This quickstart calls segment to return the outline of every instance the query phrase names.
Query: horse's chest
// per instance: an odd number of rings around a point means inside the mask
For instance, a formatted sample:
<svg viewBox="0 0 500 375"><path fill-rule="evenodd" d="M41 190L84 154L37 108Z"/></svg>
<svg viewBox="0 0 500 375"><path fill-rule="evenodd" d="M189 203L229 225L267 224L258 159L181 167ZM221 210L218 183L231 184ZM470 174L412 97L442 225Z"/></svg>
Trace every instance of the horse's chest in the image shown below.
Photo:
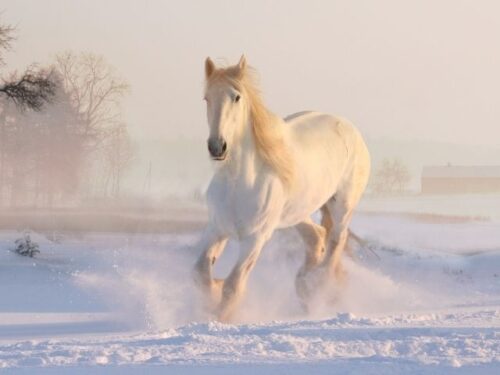
<svg viewBox="0 0 500 375"><path fill-rule="evenodd" d="M276 188L271 181L264 181L258 184L249 185L242 182L215 178L211 183L207 192L207 199L210 212L212 218L220 229L227 234L236 237L241 237L254 232L264 230L269 226L272 226L278 217L281 208L276 197Z"/></svg>

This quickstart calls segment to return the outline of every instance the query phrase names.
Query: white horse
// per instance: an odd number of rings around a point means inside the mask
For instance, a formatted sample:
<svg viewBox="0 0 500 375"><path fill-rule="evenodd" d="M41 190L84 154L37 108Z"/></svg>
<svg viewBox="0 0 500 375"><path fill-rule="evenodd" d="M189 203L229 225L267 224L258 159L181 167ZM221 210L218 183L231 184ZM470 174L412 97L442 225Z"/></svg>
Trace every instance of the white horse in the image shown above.
<svg viewBox="0 0 500 375"><path fill-rule="evenodd" d="M271 113L264 105L243 55L238 64L225 68L217 68L209 57L205 62L207 115L209 127L208 150L218 166L207 191L207 198L210 220L201 242L203 251L194 268L195 280L205 294L217 318L225 322L232 317L244 292L248 277L258 258L262 248L276 229L295 226L305 242L307 249L305 260L296 277L296 291L305 305L312 293L331 277L342 275L341 258L348 236L348 228L354 208L358 203L366 186L370 169L369 152L360 134L350 122L342 118L316 112L300 112L283 119ZM226 279L213 279L212 268L230 237L240 241L240 253L238 261ZM321 225L314 223L310 216L320 208L323 216ZM316 269L322 277L308 278L309 274Z"/></svg>

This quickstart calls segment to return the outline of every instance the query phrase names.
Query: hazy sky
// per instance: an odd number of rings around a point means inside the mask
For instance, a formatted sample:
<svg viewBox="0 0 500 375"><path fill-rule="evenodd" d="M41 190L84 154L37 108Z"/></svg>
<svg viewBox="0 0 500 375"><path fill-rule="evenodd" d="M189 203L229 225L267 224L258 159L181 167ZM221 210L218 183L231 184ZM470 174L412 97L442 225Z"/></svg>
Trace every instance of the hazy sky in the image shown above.
<svg viewBox="0 0 500 375"><path fill-rule="evenodd" d="M315 109L347 116L372 137L404 139L414 138L468 144L500 144L500 3L496 1L423 0L337 1L217 1L31 0L1 0L2 22L18 25L18 36L14 51L5 56L9 69L20 68L33 61L47 63L55 53L69 49L76 51L92 51L103 55L131 83L132 91L125 103L124 114L134 136L147 138L206 137L205 107L202 101L203 61L207 55L234 63L245 52L250 64L258 69L265 98L270 108L281 116L304 109Z"/></svg>

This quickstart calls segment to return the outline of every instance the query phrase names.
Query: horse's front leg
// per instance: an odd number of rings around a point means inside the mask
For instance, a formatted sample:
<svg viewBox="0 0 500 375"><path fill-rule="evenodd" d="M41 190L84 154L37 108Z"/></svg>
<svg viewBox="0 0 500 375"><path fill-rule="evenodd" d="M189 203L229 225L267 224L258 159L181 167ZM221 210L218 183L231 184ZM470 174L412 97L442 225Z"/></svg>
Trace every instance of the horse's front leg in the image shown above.
<svg viewBox="0 0 500 375"><path fill-rule="evenodd" d="M224 282L222 292L222 299L218 309L218 316L219 320L224 321L230 320L239 304L244 294L249 275L255 264L266 241L267 236L254 234L244 238L240 242L240 255L236 264L229 275Z"/></svg>
<svg viewBox="0 0 500 375"><path fill-rule="evenodd" d="M213 311L219 303L221 299L223 280L213 278L213 266L217 258L219 258L223 251L227 242L227 236L222 236L213 227L208 227L205 232L199 245L199 247L203 250L194 267L193 272L193 278L203 294L208 309Z"/></svg>

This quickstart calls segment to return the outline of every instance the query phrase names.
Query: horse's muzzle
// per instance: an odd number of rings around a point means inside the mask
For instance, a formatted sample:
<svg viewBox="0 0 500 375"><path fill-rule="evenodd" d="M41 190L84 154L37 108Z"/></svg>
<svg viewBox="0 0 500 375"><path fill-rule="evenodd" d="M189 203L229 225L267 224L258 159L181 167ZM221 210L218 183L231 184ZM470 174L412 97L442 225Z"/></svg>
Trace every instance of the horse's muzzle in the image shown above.
<svg viewBox="0 0 500 375"><path fill-rule="evenodd" d="M216 138L216 139L209 138L208 141L208 149L212 159L217 160L224 160L226 156L227 150L227 144L224 139L220 138Z"/></svg>

